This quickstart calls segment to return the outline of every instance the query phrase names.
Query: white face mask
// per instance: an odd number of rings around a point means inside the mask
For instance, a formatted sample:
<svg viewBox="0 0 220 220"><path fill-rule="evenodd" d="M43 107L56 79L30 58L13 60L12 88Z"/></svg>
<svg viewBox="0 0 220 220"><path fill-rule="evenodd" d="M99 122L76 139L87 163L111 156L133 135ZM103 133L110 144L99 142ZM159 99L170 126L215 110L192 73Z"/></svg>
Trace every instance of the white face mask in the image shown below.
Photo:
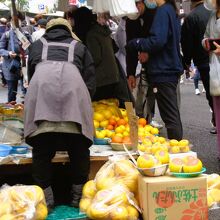
<svg viewBox="0 0 220 220"><path fill-rule="evenodd" d="M153 0L145 0L145 4L147 8L152 9L156 8L157 6L156 2Z"/></svg>
<svg viewBox="0 0 220 220"><path fill-rule="evenodd" d="M204 2L204 6L209 10L214 10L216 7L215 8L216 4L215 6L215 1L211 0L205 0Z"/></svg>

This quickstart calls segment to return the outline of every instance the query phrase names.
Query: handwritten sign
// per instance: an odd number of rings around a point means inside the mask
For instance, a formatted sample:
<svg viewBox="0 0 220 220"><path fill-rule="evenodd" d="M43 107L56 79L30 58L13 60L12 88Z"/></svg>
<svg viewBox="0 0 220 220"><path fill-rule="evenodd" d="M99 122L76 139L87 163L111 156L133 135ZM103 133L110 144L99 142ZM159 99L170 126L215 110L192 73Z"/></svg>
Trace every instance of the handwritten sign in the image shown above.
<svg viewBox="0 0 220 220"><path fill-rule="evenodd" d="M133 150L137 150L138 140L138 118L135 113L133 106L134 105L130 102L125 102L125 105L128 117L128 121L130 128L130 137L133 149Z"/></svg>

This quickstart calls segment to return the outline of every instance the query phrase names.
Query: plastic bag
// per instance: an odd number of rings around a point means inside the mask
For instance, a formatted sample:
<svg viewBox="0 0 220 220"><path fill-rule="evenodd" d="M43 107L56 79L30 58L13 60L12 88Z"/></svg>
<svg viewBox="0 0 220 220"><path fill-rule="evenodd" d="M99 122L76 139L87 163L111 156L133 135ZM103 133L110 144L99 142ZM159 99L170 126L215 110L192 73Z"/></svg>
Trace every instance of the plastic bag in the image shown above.
<svg viewBox="0 0 220 220"><path fill-rule="evenodd" d="M35 185L31 186L19 185L12 186L4 185L0 190L0 220L6 219L9 220L36 220L41 220L46 219L48 212L47 207L45 201L43 190L39 187Z"/></svg>
<svg viewBox="0 0 220 220"><path fill-rule="evenodd" d="M85 213L86 213L89 218L94 219L106 219L134 220L138 219L139 214L140 210L138 205L137 196L137 185L138 172L131 161L122 156L109 157L109 161L104 164L101 168L96 175L95 180L91 180L86 183L83 189L83 196L80 202L80 210Z"/></svg>
<svg viewBox="0 0 220 220"><path fill-rule="evenodd" d="M214 173L215 174L208 175L207 178L207 188L208 186L207 199L208 206L211 210L212 209L220 208L220 177L219 175Z"/></svg>

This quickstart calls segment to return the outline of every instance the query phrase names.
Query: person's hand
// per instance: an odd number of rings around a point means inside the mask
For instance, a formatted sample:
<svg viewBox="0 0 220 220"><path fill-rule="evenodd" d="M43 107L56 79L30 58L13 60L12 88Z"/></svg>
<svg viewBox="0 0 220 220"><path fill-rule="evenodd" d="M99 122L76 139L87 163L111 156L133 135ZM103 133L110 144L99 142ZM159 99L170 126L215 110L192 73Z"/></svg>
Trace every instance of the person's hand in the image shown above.
<svg viewBox="0 0 220 220"><path fill-rule="evenodd" d="M207 38L203 40L204 44L203 42L203 46L206 51L210 51L210 46L209 39Z"/></svg>
<svg viewBox="0 0 220 220"><path fill-rule="evenodd" d="M149 58L149 54L145 52L141 52L138 56L138 58L141 64L146 63L147 62Z"/></svg>
<svg viewBox="0 0 220 220"><path fill-rule="evenodd" d="M218 56L220 56L220 45L215 42L212 43L216 46L216 49L212 52L214 53Z"/></svg>
<svg viewBox="0 0 220 220"><path fill-rule="evenodd" d="M132 75L128 77L128 85L131 91L133 91L133 90L136 86L136 80L135 76L132 76Z"/></svg>
<svg viewBox="0 0 220 220"><path fill-rule="evenodd" d="M10 58L14 58L18 55L17 54L11 51L9 53Z"/></svg>

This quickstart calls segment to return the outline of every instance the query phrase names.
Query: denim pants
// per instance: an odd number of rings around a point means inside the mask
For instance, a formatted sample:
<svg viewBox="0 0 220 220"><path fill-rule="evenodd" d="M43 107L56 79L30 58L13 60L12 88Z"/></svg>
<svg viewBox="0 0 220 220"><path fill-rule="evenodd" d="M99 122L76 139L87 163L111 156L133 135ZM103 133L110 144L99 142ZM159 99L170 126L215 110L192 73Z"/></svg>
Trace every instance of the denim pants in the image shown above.
<svg viewBox="0 0 220 220"><path fill-rule="evenodd" d="M18 80L7 80L8 90L8 102L15 101L16 101L16 98L18 86Z"/></svg>

